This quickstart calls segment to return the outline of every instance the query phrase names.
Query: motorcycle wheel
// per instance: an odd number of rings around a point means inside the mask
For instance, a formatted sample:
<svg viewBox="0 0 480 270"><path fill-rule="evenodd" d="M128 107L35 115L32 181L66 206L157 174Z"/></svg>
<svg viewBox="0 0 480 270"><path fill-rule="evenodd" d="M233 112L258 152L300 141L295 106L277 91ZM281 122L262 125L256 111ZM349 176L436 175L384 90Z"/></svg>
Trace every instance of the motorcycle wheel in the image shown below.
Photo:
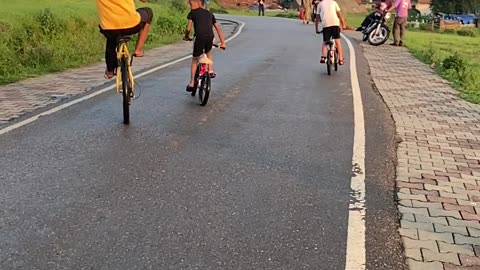
<svg viewBox="0 0 480 270"><path fill-rule="evenodd" d="M379 30L379 31L378 35L375 30L370 32L367 37L369 44L374 46L378 46L383 44L388 40L390 32L385 26L381 26Z"/></svg>

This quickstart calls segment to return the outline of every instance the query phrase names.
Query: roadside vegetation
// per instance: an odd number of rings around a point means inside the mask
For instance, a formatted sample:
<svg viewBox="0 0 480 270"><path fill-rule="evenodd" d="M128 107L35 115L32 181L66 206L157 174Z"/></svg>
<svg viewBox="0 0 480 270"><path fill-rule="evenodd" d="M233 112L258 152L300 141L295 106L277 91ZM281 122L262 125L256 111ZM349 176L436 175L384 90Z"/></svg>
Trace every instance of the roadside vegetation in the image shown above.
<svg viewBox="0 0 480 270"><path fill-rule="evenodd" d="M409 28L407 31L405 45L418 59L428 64L433 68L444 78L451 82L455 88L459 91L461 97L470 102L480 104L480 56L479 52L480 44L480 29L470 28L462 28L454 30L448 30L444 32L432 32L430 24L421 24L419 28ZM366 15L352 14L347 14L347 21L349 25L355 27L359 26Z"/></svg>
<svg viewBox="0 0 480 270"><path fill-rule="evenodd" d="M99 32L95 1L87 0L19 0L4 2L0 11L0 51L0 84L5 84L46 73L59 71L92 63L102 61L104 54L105 39ZM152 0L150 4L141 4L137 6L149 6L154 10L155 16L150 35L146 45L147 49L174 42L180 39L185 27L188 8L183 2L176 0ZM134 39L129 45L134 46Z"/></svg>

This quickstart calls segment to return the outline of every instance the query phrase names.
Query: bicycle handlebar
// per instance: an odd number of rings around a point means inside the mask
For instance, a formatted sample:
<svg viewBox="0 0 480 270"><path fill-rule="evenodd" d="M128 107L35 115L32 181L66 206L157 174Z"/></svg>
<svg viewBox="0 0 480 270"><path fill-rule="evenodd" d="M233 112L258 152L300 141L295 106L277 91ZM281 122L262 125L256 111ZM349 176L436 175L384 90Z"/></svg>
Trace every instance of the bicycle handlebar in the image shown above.
<svg viewBox="0 0 480 270"><path fill-rule="evenodd" d="M213 47L218 48L223 50L227 49L224 47L220 47L220 45L218 44L213 44ZM184 38L185 41L187 41L191 42L195 39L191 38Z"/></svg>

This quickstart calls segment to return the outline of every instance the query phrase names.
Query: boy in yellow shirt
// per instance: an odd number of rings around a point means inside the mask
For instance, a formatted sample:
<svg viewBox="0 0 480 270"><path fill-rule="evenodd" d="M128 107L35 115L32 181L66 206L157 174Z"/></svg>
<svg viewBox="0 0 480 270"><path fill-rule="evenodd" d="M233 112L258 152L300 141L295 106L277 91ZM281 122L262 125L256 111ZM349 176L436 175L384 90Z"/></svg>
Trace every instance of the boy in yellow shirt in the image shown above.
<svg viewBox="0 0 480 270"><path fill-rule="evenodd" d="M139 57L143 57L143 47L149 32L153 17L153 11L149 8L142 8L136 9L134 0L96 0L96 3L100 20L101 33L107 38L105 54L106 65L105 78L110 80L114 75L114 71L117 66L116 52L116 48L118 44L117 39L119 36L126 35L132 35L138 33L138 40L135 49L134 56ZM148 0L139 0L142 2L148 2Z"/></svg>

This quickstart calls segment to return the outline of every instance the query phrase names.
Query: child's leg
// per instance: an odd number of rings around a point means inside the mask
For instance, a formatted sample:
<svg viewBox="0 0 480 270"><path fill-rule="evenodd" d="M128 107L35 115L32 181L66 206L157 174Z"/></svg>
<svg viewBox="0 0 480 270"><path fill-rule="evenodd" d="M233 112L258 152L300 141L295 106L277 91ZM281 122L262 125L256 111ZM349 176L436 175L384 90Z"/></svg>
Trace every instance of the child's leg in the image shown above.
<svg viewBox="0 0 480 270"><path fill-rule="evenodd" d="M116 46L117 46L115 37L108 37L106 43L105 54L106 68L105 76L108 80L114 76L114 71L117 65L116 52Z"/></svg>
<svg viewBox="0 0 480 270"><path fill-rule="evenodd" d="M343 54L343 50L342 46L341 39L335 39L335 43L337 47L339 59L341 61L343 61L344 57Z"/></svg>
<svg viewBox="0 0 480 270"><path fill-rule="evenodd" d="M153 11L149 8L145 7L147 8L140 8L136 11L140 14L141 20L141 21L144 25L143 26L140 30L138 34L138 38L135 49L135 55L139 57L143 56L143 47L147 39L150 28L153 18Z"/></svg>
<svg viewBox="0 0 480 270"><path fill-rule="evenodd" d="M138 38L135 49L135 55L138 57L142 57L143 55L143 47L145 43L148 36L148 33L150 29L150 24L145 24L145 26L139 31Z"/></svg>
<svg viewBox="0 0 480 270"><path fill-rule="evenodd" d="M193 57L192 59L191 68L191 72L190 81L188 86L193 88L195 80L195 75L197 70L198 62L198 57Z"/></svg>
<svg viewBox="0 0 480 270"><path fill-rule="evenodd" d="M328 48L327 44L324 42L322 45L322 56L325 57L327 56Z"/></svg>
<svg viewBox="0 0 480 270"><path fill-rule="evenodd" d="M210 59L212 61L212 65L211 63L208 67L209 73L214 73L213 65L213 60L212 56L213 58L212 50L210 50L210 51L206 53L206 54L209 60Z"/></svg>

